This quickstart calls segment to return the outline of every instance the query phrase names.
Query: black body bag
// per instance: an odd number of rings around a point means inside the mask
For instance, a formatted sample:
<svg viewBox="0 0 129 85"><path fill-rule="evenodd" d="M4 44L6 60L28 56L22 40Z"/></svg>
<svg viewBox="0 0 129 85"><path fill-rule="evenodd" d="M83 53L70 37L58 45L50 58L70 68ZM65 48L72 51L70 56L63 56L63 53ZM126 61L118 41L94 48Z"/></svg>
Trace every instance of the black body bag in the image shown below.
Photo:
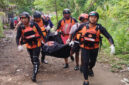
<svg viewBox="0 0 129 85"><path fill-rule="evenodd" d="M68 58L70 56L70 52L71 48L68 44L64 45L65 44L59 44L59 43L54 41L54 45L53 46L49 46L45 45L41 47L44 49L42 49L46 56L47 55L52 56L58 58Z"/></svg>
<svg viewBox="0 0 129 85"><path fill-rule="evenodd" d="M61 33L58 33L56 36L55 34L50 32L47 36L47 41L55 41L61 44L63 44L63 42L61 38Z"/></svg>

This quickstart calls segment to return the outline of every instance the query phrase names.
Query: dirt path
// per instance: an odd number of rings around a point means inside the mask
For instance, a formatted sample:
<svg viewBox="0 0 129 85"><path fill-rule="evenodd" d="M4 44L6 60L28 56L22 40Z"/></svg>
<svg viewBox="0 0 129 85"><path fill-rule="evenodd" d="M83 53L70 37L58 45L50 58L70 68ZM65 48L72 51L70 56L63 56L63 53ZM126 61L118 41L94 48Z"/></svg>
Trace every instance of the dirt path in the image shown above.
<svg viewBox="0 0 129 85"><path fill-rule="evenodd" d="M63 59L59 59L48 56L46 60L50 63L48 64L42 64L41 63L39 72L37 76L37 83L33 83L30 78L32 73L32 67L29 56L28 55L25 49L23 52L18 52L17 49L14 36L12 36L12 31L7 31L6 34L8 34L7 37L11 37L11 39L8 38L3 41L7 42L5 43L0 42L0 85L82 85L83 81L83 75L78 71L74 71L74 69L75 63L69 61L70 63L70 68L68 69L63 69L63 65L64 61ZM123 78L117 77L119 76L112 73L107 69L103 68L103 65L99 63L98 62L95 68L94 67L95 75L95 76L91 78L90 79L90 85L122 85L120 81Z"/></svg>

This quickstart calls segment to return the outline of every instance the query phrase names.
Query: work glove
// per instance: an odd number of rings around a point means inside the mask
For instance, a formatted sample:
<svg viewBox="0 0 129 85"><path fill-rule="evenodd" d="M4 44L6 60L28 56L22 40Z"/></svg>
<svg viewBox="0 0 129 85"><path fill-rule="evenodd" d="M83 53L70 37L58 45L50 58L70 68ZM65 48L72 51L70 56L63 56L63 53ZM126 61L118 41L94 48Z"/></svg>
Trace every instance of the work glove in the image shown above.
<svg viewBox="0 0 129 85"><path fill-rule="evenodd" d="M110 46L111 50L110 54L115 54L115 46L113 44Z"/></svg>
<svg viewBox="0 0 129 85"><path fill-rule="evenodd" d="M73 47L74 45L74 41L71 41L69 44L69 46Z"/></svg>
<svg viewBox="0 0 129 85"><path fill-rule="evenodd" d="M70 43L70 39L67 39L66 43L68 43L66 44Z"/></svg>
<svg viewBox="0 0 129 85"><path fill-rule="evenodd" d="M50 26L48 25L46 28L47 32L48 31L50 30Z"/></svg>
<svg viewBox="0 0 129 85"><path fill-rule="evenodd" d="M19 45L18 46L18 51L23 51L23 46Z"/></svg>
<svg viewBox="0 0 129 85"><path fill-rule="evenodd" d="M54 35L58 35L58 34L57 30L54 34Z"/></svg>
<svg viewBox="0 0 129 85"><path fill-rule="evenodd" d="M42 39L41 43L44 44L44 41Z"/></svg>
<svg viewBox="0 0 129 85"><path fill-rule="evenodd" d="M54 41L49 41L44 44L46 46L53 46L54 45Z"/></svg>

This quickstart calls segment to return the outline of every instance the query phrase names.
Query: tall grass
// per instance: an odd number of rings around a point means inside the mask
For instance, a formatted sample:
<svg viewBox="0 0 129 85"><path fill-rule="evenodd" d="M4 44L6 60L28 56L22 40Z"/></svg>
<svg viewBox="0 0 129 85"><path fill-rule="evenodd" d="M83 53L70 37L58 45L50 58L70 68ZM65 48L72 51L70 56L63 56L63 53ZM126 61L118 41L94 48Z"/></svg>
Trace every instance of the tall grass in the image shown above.
<svg viewBox="0 0 129 85"><path fill-rule="evenodd" d="M127 5L126 2L122 2L122 1L118 3L114 5L113 5L109 2L105 3L105 5L101 6L100 5L97 9L97 11L100 15L99 23L101 23L107 30L111 35L113 37L115 45L116 50L116 54L129 54L129 25L128 18L127 18L129 14L129 12L125 10L127 8L121 8L119 5L120 3L124 5L122 6L126 6ZM109 46L108 42L104 37L103 42L103 46L104 48L108 48ZM121 11L122 13L119 12ZM105 6L107 7L104 7Z"/></svg>
<svg viewBox="0 0 129 85"><path fill-rule="evenodd" d="M0 38L3 37L3 25L1 21L0 22Z"/></svg>

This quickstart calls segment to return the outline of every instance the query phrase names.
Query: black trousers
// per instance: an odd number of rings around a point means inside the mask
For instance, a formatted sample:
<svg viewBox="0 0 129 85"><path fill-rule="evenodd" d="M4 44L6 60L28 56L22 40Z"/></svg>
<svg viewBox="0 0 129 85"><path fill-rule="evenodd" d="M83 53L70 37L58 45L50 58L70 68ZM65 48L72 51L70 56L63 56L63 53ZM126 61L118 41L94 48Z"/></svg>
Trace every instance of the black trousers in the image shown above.
<svg viewBox="0 0 129 85"><path fill-rule="evenodd" d="M89 50L82 48L81 49L82 54L81 52L82 62L82 69L85 80L88 80L88 70L93 68L95 65L97 59L98 53L98 48L96 49Z"/></svg>
<svg viewBox="0 0 129 85"><path fill-rule="evenodd" d="M38 48L31 49L27 49L27 50L30 55L31 61L33 65L33 70L32 77L32 81L34 81L35 83L36 79L36 75L37 75L40 63L39 61L40 47L36 47Z"/></svg>
<svg viewBox="0 0 129 85"><path fill-rule="evenodd" d="M41 49L41 53L42 57L41 55L41 60L43 63L45 59L45 55L46 55L43 48L44 45L42 43Z"/></svg>
<svg viewBox="0 0 129 85"><path fill-rule="evenodd" d="M39 57L40 51L40 47L36 47L38 48L31 49L27 49L28 52L30 56L32 64L39 64Z"/></svg>

